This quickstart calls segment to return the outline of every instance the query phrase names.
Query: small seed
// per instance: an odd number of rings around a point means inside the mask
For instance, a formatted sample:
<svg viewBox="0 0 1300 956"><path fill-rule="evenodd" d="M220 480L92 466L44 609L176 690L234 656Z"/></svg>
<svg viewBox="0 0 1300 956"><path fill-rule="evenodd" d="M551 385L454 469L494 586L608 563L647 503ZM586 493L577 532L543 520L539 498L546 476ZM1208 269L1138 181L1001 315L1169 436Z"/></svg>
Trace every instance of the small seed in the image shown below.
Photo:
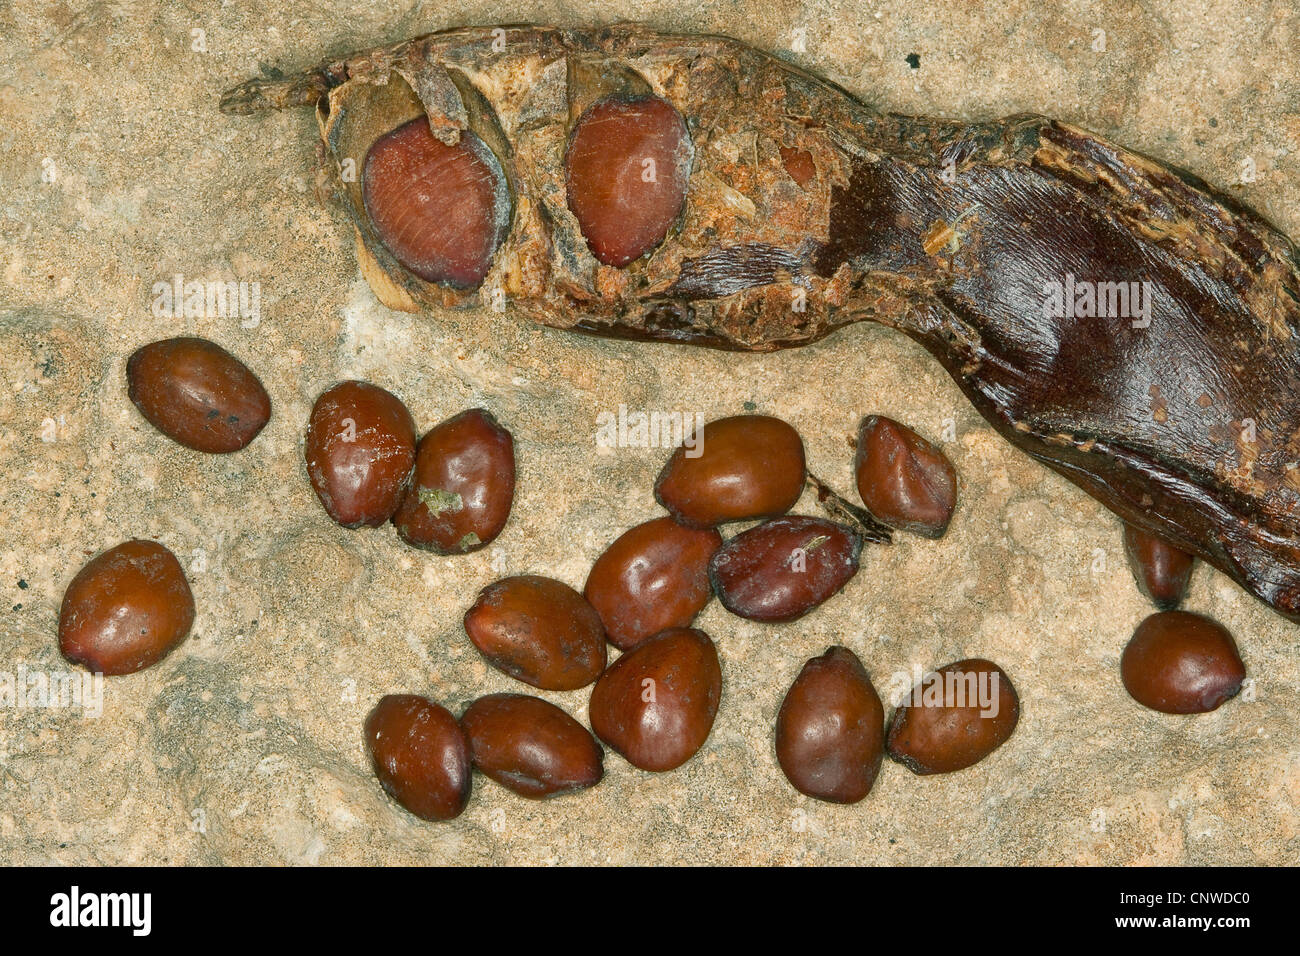
<svg viewBox="0 0 1300 956"><path fill-rule="evenodd" d="M1165 539L1126 523L1124 531L1125 552L1139 589L1159 610L1175 609L1184 599L1194 565L1194 556L1177 548Z"/></svg>
<svg viewBox="0 0 1300 956"><path fill-rule="evenodd" d="M536 697L514 694L493 694L475 700L461 717L461 724L468 738L474 766L491 779L525 797L538 798L559 795L595 786L603 777L603 752L589 731L562 709Z"/></svg>
<svg viewBox="0 0 1300 956"><path fill-rule="evenodd" d="M860 496L869 511L881 522L891 527L931 538L941 537L945 532L955 507L957 487L956 474L952 464L944 454L915 432L894 420L881 416L867 416L860 427L855 465L856 480Z"/></svg>
<svg viewBox="0 0 1300 956"><path fill-rule="evenodd" d="M463 811L470 796L472 781L470 754L467 738L452 714L443 707L423 697L409 694L384 696L366 718L364 730L366 745L376 774L386 792L405 808L420 818L435 821L452 819Z"/></svg>
<svg viewBox="0 0 1300 956"><path fill-rule="evenodd" d="M887 748L890 756L919 775L953 772L971 766L990 754L1010 737L1019 720L1019 703L1017 693L1007 675L992 662L981 659L967 659L950 664L925 676L897 708L887 736Z"/></svg>
<svg viewBox="0 0 1300 956"><path fill-rule="evenodd" d="M1233 637L1221 624L1203 615L1180 611L1162 611L1149 616L1139 625L1121 657L1121 675L1126 689L1135 700L1149 708L1170 714L1192 714L1212 711L1239 692L1247 673Z"/></svg>

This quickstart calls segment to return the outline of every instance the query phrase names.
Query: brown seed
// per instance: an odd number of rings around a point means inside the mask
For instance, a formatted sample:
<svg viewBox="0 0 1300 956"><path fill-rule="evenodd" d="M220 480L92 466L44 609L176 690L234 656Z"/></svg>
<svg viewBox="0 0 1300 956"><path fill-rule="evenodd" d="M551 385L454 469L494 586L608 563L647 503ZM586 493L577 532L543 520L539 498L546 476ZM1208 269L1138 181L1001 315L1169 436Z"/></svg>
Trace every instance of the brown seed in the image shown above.
<svg viewBox="0 0 1300 956"><path fill-rule="evenodd" d="M1126 523L1124 529L1125 552L1140 591L1161 610L1171 610L1181 604L1186 592L1195 560L1194 556L1177 548L1163 538Z"/></svg>
<svg viewBox="0 0 1300 956"><path fill-rule="evenodd" d="M660 473L655 486L656 499L682 524L698 528L710 528L729 521L774 517L791 509L803 491L805 462L803 443L795 429L781 419L758 415L728 417L708 423L699 434L693 435L690 443L678 448Z"/></svg>
<svg viewBox="0 0 1300 956"><path fill-rule="evenodd" d="M1018 696L1008 676L993 663L982 659L967 659L950 664L926 675L897 708L887 736L887 749L891 757L919 775L953 772L973 765L991 753L1012 735L1019 718Z"/></svg>
<svg viewBox="0 0 1300 956"><path fill-rule="evenodd" d="M802 188L814 179L816 175L816 167L812 156L808 151L787 147L780 147L779 152L784 166L789 176Z"/></svg>
<svg viewBox="0 0 1300 956"><path fill-rule="evenodd" d="M667 771L682 765L702 747L713 725L721 695L721 674L716 649L707 635L697 629L672 628L646 639L611 665L594 686L589 705L590 722L597 736L635 766L647 771Z"/></svg>
<svg viewBox="0 0 1300 956"><path fill-rule="evenodd" d="M440 705L417 695L398 694L384 696L367 717L364 725L365 741L376 774L385 791L407 810L423 819L435 821L452 819L463 811L470 796L472 780L469 744L464 732L452 714Z"/></svg>
<svg viewBox="0 0 1300 956"><path fill-rule="evenodd" d="M515 462L512 436L484 409L470 409L434 427L419 441L412 480L393 518L400 535L408 543L444 554L466 554L484 547L498 536L510 515L515 485Z"/></svg>
<svg viewBox="0 0 1300 956"><path fill-rule="evenodd" d="M58 631L60 651L70 660L106 675L132 674L157 662L188 636L195 617L195 603L183 570L173 553L159 543L143 540L131 540L98 554L79 571L66 590L60 612Z"/></svg>
<svg viewBox="0 0 1300 956"><path fill-rule="evenodd" d="M391 393L370 383L346 380L323 393L316 401L310 417L305 448L307 467L312 485L330 517L345 527L380 526L393 515L409 480L415 462L415 426L407 407Z"/></svg>
<svg viewBox="0 0 1300 956"><path fill-rule="evenodd" d="M1164 611L1152 614L1139 625L1121 657L1121 674L1125 688L1136 701L1154 710L1174 714L1204 713L1214 710L1239 692L1246 675L1245 667L1231 634L1219 623L1203 615L1180 611Z"/></svg>
<svg viewBox="0 0 1300 956"><path fill-rule="evenodd" d="M799 516L788 516L770 520L732 538L712 557L708 574L721 603L731 612L743 618L768 622L792 621L804 615L840 591L857 572L862 541L850 528L824 519Z"/></svg>
<svg viewBox="0 0 1300 956"><path fill-rule="evenodd" d="M668 628L689 626L711 597L708 562L722 543L721 536L714 530L687 529L668 516L637 525L616 539L594 563L584 588L584 595L600 615L610 642L627 651L646 638Z"/></svg>
<svg viewBox="0 0 1300 956"><path fill-rule="evenodd" d="M894 420L881 416L867 416L861 424L855 464L856 480L860 496L870 513L886 525L930 538L940 538L945 532L955 507L957 487L955 468L944 454L912 430Z"/></svg>
<svg viewBox="0 0 1300 956"><path fill-rule="evenodd" d="M678 216L684 204L691 164L691 145L684 121L673 106L656 96L633 99L606 98L589 107L575 125L565 157L568 203L594 256L603 264L622 267L659 245Z"/></svg>
<svg viewBox="0 0 1300 956"><path fill-rule="evenodd" d="M151 343L137 350L127 362L128 396L154 427L184 446L207 453L229 453L247 446L266 424L271 414L270 399L260 381L243 363L215 343L196 337L180 337Z"/></svg>
<svg viewBox="0 0 1300 956"><path fill-rule="evenodd" d="M525 797L539 798L563 794L592 787L603 777L603 751L587 729L562 709L536 697L514 694L493 694L475 700L461 717L461 724L469 740L474 766L494 781Z"/></svg>
<svg viewBox="0 0 1300 956"><path fill-rule="evenodd" d="M382 136L369 148L363 173L363 204L381 242L405 268L426 281L461 288L474 288L481 284L509 227L511 203L506 177L493 151L472 131L461 130L457 144L448 146L433 136L426 118L420 117Z"/></svg>
<svg viewBox="0 0 1300 956"><path fill-rule="evenodd" d="M493 666L526 683L547 690L571 690L591 684L603 671L606 660L605 634L598 614L581 595L564 583L538 575L510 576L487 586L465 616L463 625L470 639Z"/></svg>
<svg viewBox="0 0 1300 956"><path fill-rule="evenodd" d="M845 804L858 802L870 792L882 763L884 751L884 713L882 703L858 657L845 647L835 646L805 664L783 700L776 722L776 754L781 768L793 786L802 793L826 801Z"/></svg>

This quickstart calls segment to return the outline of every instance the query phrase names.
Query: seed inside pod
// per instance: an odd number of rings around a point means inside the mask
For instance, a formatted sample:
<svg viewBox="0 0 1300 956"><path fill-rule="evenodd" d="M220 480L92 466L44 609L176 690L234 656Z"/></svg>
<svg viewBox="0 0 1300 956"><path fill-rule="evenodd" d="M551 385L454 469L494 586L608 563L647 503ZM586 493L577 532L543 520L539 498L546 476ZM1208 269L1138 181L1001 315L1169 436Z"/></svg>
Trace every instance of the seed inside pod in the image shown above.
<svg viewBox="0 0 1300 956"><path fill-rule="evenodd" d="M461 717L461 725L468 737L474 766L491 779L525 797L540 798L572 792L595 786L603 777L603 751L588 730L562 709L536 697L514 694L493 694L475 700Z"/></svg>
<svg viewBox="0 0 1300 956"><path fill-rule="evenodd" d="M247 446L266 424L271 414L270 399L260 381L243 363L215 343L196 337L179 337L147 344L135 352L127 362L128 395L147 420L164 434L186 447L209 453L229 453Z"/></svg>
<svg viewBox="0 0 1300 956"><path fill-rule="evenodd" d="M890 756L919 775L953 772L971 766L990 754L1010 737L1018 722L1019 706L1017 693L1007 675L992 662L981 659L967 659L950 664L926 675L908 694L897 708L887 736L887 749Z"/></svg>
<svg viewBox="0 0 1300 956"><path fill-rule="evenodd" d="M952 464L944 454L910 428L884 416L868 416L861 422L855 463L856 481L861 498L871 514L886 525L931 538L941 537L945 532L955 507L957 487L956 474Z"/></svg>
<svg viewBox="0 0 1300 956"><path fill-rule="evenodd" d="M438 704L418 695L401 694L384 696L367 717L364 728L365 741L375 772L385 791L407 810L423 819L437 821L452 819L463 811L470 796L472 780L469 744L462 729L452 714Z"/></svg>
<svg viewBox="0 0 1300 956"><path fill-rule="evenodd" d="M1126 689L1136 701L1154 710L1174 714L1202 713L1212 711L1239 692L1246 675L1245 667L1231 634L1219 623L1203 615L1180 611L1164 611L1150 615L1139 625L1121 657L1121 675Z"/></svg>
<svg viewBox="0 0 1300 956"><path fill-rule="evenodd" d="M545 690L571 690L591 684L603 671L606 660L605 634L598 614L579 593L561 582L538 575L510 576L487 586L465 616L464 627L469 638L492 665L515 678Z"/></svg>
<svg viewBox="0 0 1300 956"><path fill-rule="evenodd" d="M462 130L456 145L446 145L431 134L426 118L420 117L380 137L369 149L363 171L363 202L379 240L405 268L426 281L461 288L477 288L489 270L494 255L508 231L511 205L506 178L496 155L474 132Z"/></svg>
<svg viewBox="0 0 1300 956"><path fill-rule="evenodd" d="M884 751L884 713L882 703L858 657L845 647L835 646L805 664L784 698L777 717L775 737L778 762L792 785L803 794L831 802L848 804L860 801L870 792L882 763Z"/></svg>
<svg viewBox="0 0 1300 956"><path fill-rule="evenodd" d="M803 616L841 590L857 572L862 540L849 528L824 519L800 516L787 516L765 522L732 538L713 556L709 568L710 581L722 604L731 612L745 619L770 622L790 621Z"/></svg>
<svg viewBox="0 0 1300 956"><path fill-rule="evenodd" d="M594 256L603 264L622 267L650 251L662 241L684 205L691 164L691 145L685 123L672 105L654 96L628 100L612 97L599 101L586 110L573 129L565 157L568 203Z"/></svg>
<svg viewBox="0 0 1300 956"><path fill-rule="evenodd" d="M156 542L133 539L97 555L82 568L68 586L61 607L58 628L59 647L64 656L94 672L112 675L133 673L156 663L188 635L195 617L194 600L183 570L172 552Z"/></svg>
<svg viewBox="0 0 1300 956"><path fill-rule="evenodd" d="M1194 556L1177 548L1164 539L1126 523L1124 530L1125 552L1140 591L1161 610L1171 610L1181 603L1185 595L1195 560Z"/></svg>
<svg viewBox="0 0 1300 956"><path fill-rule="evenodd" d="M714 530L687 529L668 516L638 525L617 538L593 564L584 589L584 595L600 615L610 642L627 651L646 638L667 628L688 626L712 596L707 567L710 559L721 545L721 536Z"/></svg>
<svg viewBox="0 0 1300 956"><path fill-rule="evenodd" d="M709 423L676 450L659 475L655 487L656 498L682 525L707 529L729 521L774 517L791 509L803 491L805 476L805 458L802 440L793 427L778 418L759 415L745 415L720 419Z"/></svg>
<svg viewBox="0 0 1300 956"><path fill-rule="evenodd" d="M393 515L409 481L415 461L415 425L408 409L398 398L380 387L365 382L345 381L322 393L312 408L304 450L310 481L328 514L341 525L352 527L381 525Z"/></svg>
<svg viewBox="0 0 1300 956"><path fill-rule="evenodd" d="M515 463L513 437L484 409L470 409L432 428L419 442L412 481L392 519L401 537L408 543L444 554L463 554L483 548L498 536L510 515L515 483Z"/></svg>
<svg viewBox="0 0 1300 956"><path fill-rule="evenodd" d="M705 743L717 713L721 691L721 672L715 647L707 635L697 629L673 628L644 640L610 666L593 687L589 708L590 721L597 736L638 768L650 771L668 771L681 765L693 756Z"/></svg>

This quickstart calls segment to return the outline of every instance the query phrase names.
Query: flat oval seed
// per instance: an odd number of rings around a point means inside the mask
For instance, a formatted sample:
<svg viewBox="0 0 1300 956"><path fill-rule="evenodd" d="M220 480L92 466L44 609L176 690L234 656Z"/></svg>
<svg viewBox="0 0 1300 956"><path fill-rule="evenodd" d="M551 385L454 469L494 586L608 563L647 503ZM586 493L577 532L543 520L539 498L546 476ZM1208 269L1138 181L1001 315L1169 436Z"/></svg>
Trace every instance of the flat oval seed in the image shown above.
<svg viewBox="0 0 1300 956"><path fill-rule="evenodd" d="M154 664L187 637L195 617L195 603L180 563L166 547L152 541L131 540L99 554L83 567L68 586L61 607L58 628L59 647L64 656L94 672L112 675L133 673Z"/></svg>
<svg viewBox="0 0 1300 956"><path fill-rule="evenodd" d="M791 621L806 614L838 592L856 575L862 541L851 529L824 519L789 515L763 523L732 538L713 557L709 566L710 581L722 604L731 612L746 619L769 622Z"/></svg>
<svg viewBox="0 0 1300 956"><path fill-rule="evenodd" d="M562 709L536 697L514 694L493 694L475 700L461 717L461 724L468 738L474 766L491 779L525 797L540 798L563 794L595 786L603 777L603 751L588 730Z"/></svg>
<svg viewBox="0 0 1300 956"><path fill-rule="evenodd" d="M776 757L789 782L800 792L817 799L844 804L859 802L870 792L882 763L884 751L884 707L858 657L845 647L835 646L805 664L784 698L777 718L775 736Z"/></svg>
<svg viewBox="0 0 1300 956"><path fill-rule="evenodd" d="M510 576L487 586L465 616L463 625L469 638L492 665L523 682L547 690L571 690L591 684L603 671L606 660L605 634L599 616L581 595L561 582L538 575Z"/></svg>
<svg viewBox="0 0 1300 956"><path fill-rule="evenodd" d="M1181 603L1186 593L1195 560L1194 556L1177 548L1164 539L1126 523L1124 530L1125 553L1140 591L1160 610L1171 610Z"/></svg>
<svg viewBox="0 0 1300 956"><path fill-rule="evenodd" d="M380 137L368 150L363 173L363 202L379 240L405 268L426 281L461 288L475 288L483 282L496 251L508 232L511 206L506 178L494 153L474 132L462 130L457 144L448 146L433 136L423 116Z"/></svg>
<svg viewBox="0 0 1300 956"><path fill-rule="evenodd" d="M678 448L660 473L655 486L656 498L679 522L690 527L709 528L730 521L775 517L791 509L803 491L805 476L805 458L802 440L792 426L775 417L756 415L727 417L707 424L699 434L692 436L691 442Z"/></svg>
<svg viewBox="0 0 1300 956"><path fill-rule="evenodd" d="M712 597L707 565L721 544L721 536L714 530L687 529L668 516L638 525L617 538L593 564L583 593L600 615L610 642L627 651L646 638L669 627L687 627Z"/></svg>
<svg viewBox="0 0 1300 956"><path fill-rule="evenodd" d="M464 733L452 714L440 705L417 695L402 694L384 696L366 718L364 727L365 743L376 774L385 791L408 811L423 819L437 821L452 819L463 811L470 796L472 781L469 745Z"/></svg>
<svg viewBox="0 0 1300 956"><path fill-rule="evenodd" d="M209 453L229 453L246 447L267 423L271 413L270 399L260 381L243 363L215 343L196 337L180 337L151 343L137 350L127 362L128 396L147 420L164 434L186 447Z"/></svg>
<svg viewBox="0 0 1300 956"><path fill-rule="evenodd" d="M387 391L367 382L347 381L330 388L318 398L311 413L305 447L306 462L310 481L325 509L335 521L346 527L379 526L392 516L403 494L415 463L415 425L404 403Z"/></svg>
<svg viewBox="0 0 1300 956"><path fill-rule="evenodd" d="M1150 615L1139 625L1121 657L1121 673L1125 688L1136 701L1154 710L1174 714L1205 713L1216 709L1239 692L1246 675L1245 667L1231 634L1219 623L1203 615L1180 611L1165 611Z"/></svg>
<svg viewBox="0 0 1300 956"><path fill-rule="evenodd" d="M886 525L930 538L940 538L945 532L955 507L957 488L955 468L945 455L911 429L891 419L881 416L868 416L861 422L855 464L856 482L862 500L873 516Z"/></svg>
<svg viewBox="0 0 1300 956"><path fill-rule="evenodd" d="M434 427L419 441L412 480L393 518L400 536L408 543L444 554L461 554L478 550L497 538L507 521L512 507L516 475L513 437L484 409L470 409Z"/></svg>
<svg viewBox="0 0 1300 956"><path fill-rule="evenodd" d="M673 628L644 640L609 667L593 688L589 706L590 721L597 736L640 770L665 771L676 768L692 757L705 743L717 713L721 691L721 672L715 647L707 635L697 629Z"/></svg>
<svg viewBox="0 0 1300 956"><path fill-rule="evenodd" d="M950 664L925 676L896 710L887 737L887 749L890 756L919 775L952 772L971 766L990 754L1010 737L1018 721L1019 705L1017 693L1005 673L993 663L982 659L967 659Z"/></svg>
<svg viewBox="0 0 1300 956"><path fill-rule="evenodd" d="M650 251L662 241L684 205L691 164L691 145L685 123L672 105L655 96L628 100L610 97L593 104L579 119L572 132L565 158L568 203L594 256L603 264L622 267Z"/></svg>

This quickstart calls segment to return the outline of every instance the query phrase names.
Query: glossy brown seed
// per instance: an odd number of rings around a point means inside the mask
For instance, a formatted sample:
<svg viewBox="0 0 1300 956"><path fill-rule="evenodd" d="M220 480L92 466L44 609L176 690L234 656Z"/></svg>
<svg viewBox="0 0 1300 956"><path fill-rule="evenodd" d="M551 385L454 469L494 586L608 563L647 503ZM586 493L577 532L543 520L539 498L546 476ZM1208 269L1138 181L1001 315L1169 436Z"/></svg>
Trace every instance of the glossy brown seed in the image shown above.
<svg viewBox="0 0 1300 956"><path fill-rule="evenodd" d="M404 267L426 281L461 288L477 288L489 271L493 257L508 230L512 207L505 175L495 155L474 132L462 130L456 145L447 145L433 136L426 118L420 117L380 137L368 151L363 172L363 204L379 239Z"/></svg>
<svg viewBox="0 0 1300 956"><path fill-rule="evenodd" d="M858 802L870 792L882 763L884 751L884 713L882 703L858 657L845 647L835 646L805 664L783 700L776 722L776 755L784 774L798 791L821 800L845 804Z"/></svg>
<svg viewBox="0 0 1300 956"><path fill-rule="evenodd" d="M1160 610L1170 610L1177 607L1183 600L1189 583L1195 560L1194 556L1177 548L1164 539L1126 523L1124 530L1125 552L1139 589Z"/></svg>
<svg viewBox="0 0 1300 956"><path fill-rule="evenodd" d="M589 708L590 721L597 736L635 766L647 771L667 771L682 765L704 745L713 724L721 696L721 674L716 649L707 635L697 629L673 628L646 639L611 665L593 687Z"/></svg>
<svg viewBox="0 0 1300 956"><path fill-rule="evenodd" d="M600 615L610 642L627 651L646 638L669 627L687 627L707 603L712 593L707 570L710 559L721 545L721 536L714 530L688 529L667 516L638 525L617 538L593 564L583 594Z"/></svg>
<svg viewBox="0 0 1300 956"><path fill-rule="evenodd" d="M713 556L709 566L709 579L723 606L742 618L768 622L783 622L800 618L840 591L857 572L862 542L858 535L845 526L818 517L790 516L769 520L732 538Z"/></svg>
<svg viewBox="0 0 1300 956"><path fill-rule="evenodd" d="M729 521L773 517L788 511L798 499L804 487L805 462L803 442L793 427L779 419L758 414L724 418L709 423L688 443L678 448L660 473L654 490L658 500L682 525L707 529Z"/></svg>
<svg viewBox="0 0 1300 956"><path fill-rule="evenodd" d="M472 780L469 744L464 732L452 714L440 705L420 696L409 694L384 696L369 714L364 725L365 742L376 774L385 791L407 810L423 819L435 821L452 819L463 811L470 796Z"/></svg>
<svg viewBox="0 0 1300 956"><path fill-rule="evenodd" d="M58 631L60 651L70 660L106 675L131 674L155 663L187 637L195 617L195 603L183 570L173 553L156 542L133 539L97 555L78 572L66 590L60 612Z"/></svg>
<svg viewBox="0 0 1300 956"><path fill-rule="evenodd" d="M868 416L861 422L855 465L856 481L860 496L870 513L887 526L932 538L941 537L945 532L955 507L957 488L955 468L944 454L915 432L894 420L881 416Z"/></svg>
<svg viewBox="0 0 1300 956"><path fill-rule="evenodd" d="M504 527L512 507L516 473L513 437L484 409L470 409L434 427L421 439L416 455L414 475L393 518L400 536L408 543L444 554L461 554L478 550L493 541Z"/></svg>
<svg viewBox="0 0 1300 956"><path fill-rule="evenodd" d="M370 383L346 380L323 393L317 400L310 416L305 448L308 476L324 508L336 522L347 527L379 526L393 515L405 490L415 462L415 429L413 420L405 405L391 393Z"/></svg>
<svg viewBox="0 0 1300 956"><path fill-rule="evenodd" d="M952 772L971 766L991 753L1011 736L1019 719L1019 698L1008 676L992 662L981 659L967 659L950 664L925 676L897 708L887 736L887 749L890 756L919 775Z"/></svg>
<svg viewBox="0 0 1300 956"><path fill-rule="evenodd" d="M691 164L691 145L684 121L673 106L656 96L633 99L607 98L588 108L575 125L565 157L568 203L594 256L603 264L622 267L650 251L662 241L684 205Z"/></svg>
<svg viewBox="0 0 1300 956"><path fill-rule="evenodd" d="M603 750L585 727L559 707L535 697L515 694L493 694L474 701L461 717L461 724L468 738L474 766L494 781L526 797L539 798L567 793L592 787L603 778Z"/></svg>
<svg viewBox="0 0 1300 956"><path fill-rule="evenodd" d="M209 453L229 453L247 446L266 424L271 414L270 398L259 380L243 363L215 343L196 337L181 337L149 343L136 351L127 362L128 395L147 420L164 434L186 447Z"/></svg>
<svg viewBox="0 0 1300 956"><path fill-rule="evenodd" d="M589 685L603 671L606 660L605 634L599 616L587 601L567 584L539 575L510 576L487 586L465 616L463 625L470 639L492 665L523 682L547 690L570 690Z"/></svg>
<svg viewBox="0 0 1300 956"><path fill-rule="evenodd" d="M1204 713L1214 710L1239 692L1246 675L1245 667L1231 634L1219 623L1203 615L1180 611L1163 611L1150 615L1139 625L1121 657L1121 674L1125 688L1136 701L1154 710L1174 714Z"/></svg>

